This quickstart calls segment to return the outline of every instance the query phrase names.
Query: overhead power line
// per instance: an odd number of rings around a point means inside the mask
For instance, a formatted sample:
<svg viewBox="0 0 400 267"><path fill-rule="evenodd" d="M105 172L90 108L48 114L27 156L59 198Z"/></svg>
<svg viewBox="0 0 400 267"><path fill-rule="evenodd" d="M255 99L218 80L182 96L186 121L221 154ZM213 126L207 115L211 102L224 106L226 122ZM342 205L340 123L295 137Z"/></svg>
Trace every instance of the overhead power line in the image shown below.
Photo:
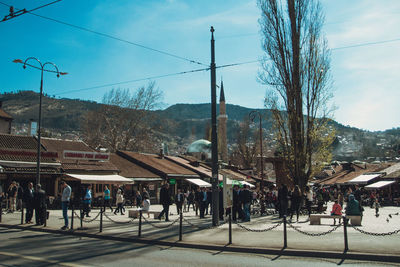
<svg viewBox="0 0 400 267"><path fill-rule="evenodd" d="M26 13L28 13L34 16L38 17L71 27L77 29L95 34L104 37L122 42L142 48L148 50L176 58L195 64L206 66L208 66L208 65L195 60L194 60L174 54L147 46L137 43L104 33L93 30L80 26L79 26L66 22L56 19L37 14L30 11L26 11ZM0 1L0 4L2 4L6 6L11 7L11 6L5 3Z"/></svg>
<svg viewBox="0 0 400 267"><path fill-rule="evenodd" d="M42 8L53 4L59 2L63 0L57 0L52 2L51 2L47 4L37 7L28 11L25 9L21 9L16 12L14 12L14 10L13 6L10 6L2 2L0 2L2 4L6 6L10 7L10 14L5 16L1 22L3 22L17 17L27 13L30 12L37 10Z"/></svg>
<svg viewBox="0 0 400 267"><path fill-rule="evenodd" d="M361 43L359 44L351 45L340 47L333 48L330 50L340 50L344 49L360 47L373 45L377 45L387 43L396 42L400 41L400 38L395 39L387 40L372 42Z"/></svg>

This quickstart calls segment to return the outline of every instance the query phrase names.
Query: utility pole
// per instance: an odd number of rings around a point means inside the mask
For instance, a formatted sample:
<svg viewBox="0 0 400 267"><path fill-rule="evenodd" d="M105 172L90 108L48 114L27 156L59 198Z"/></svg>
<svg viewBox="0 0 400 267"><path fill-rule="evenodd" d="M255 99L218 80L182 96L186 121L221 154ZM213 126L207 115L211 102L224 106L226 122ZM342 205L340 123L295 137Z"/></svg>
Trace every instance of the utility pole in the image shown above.
<svg viewBox="0 0 400 267"><path fill-rule="evenodd" d="M211 80L211 110L212 132L211 136L212 142L212 176L211 180L212 184L212 222L213 226L219 225L219 202L218 179L218 157L217 130L216 107L216 74L215 55L214 34L214 29L211 25L211 62L210 66Z"/></svg>

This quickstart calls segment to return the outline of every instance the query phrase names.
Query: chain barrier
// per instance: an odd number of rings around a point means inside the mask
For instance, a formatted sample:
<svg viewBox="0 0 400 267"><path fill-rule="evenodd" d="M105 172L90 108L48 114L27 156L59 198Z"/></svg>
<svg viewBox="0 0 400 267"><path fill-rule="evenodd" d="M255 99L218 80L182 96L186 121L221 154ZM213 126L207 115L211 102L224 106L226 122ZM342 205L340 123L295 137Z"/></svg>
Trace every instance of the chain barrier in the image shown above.
<svg viewBox="0 0 400 267"><path fill-rule="evenodd" d="M283 222L281 222L277 223L277 224L265 229L252 229L245 226L241 224L237 223L236 224L241 228L247 231L254 232L266 232L274 229L280 226Z"/></svg>
<svg viewBox="0 0 400 267"><path fill-rule="evenodd" d="M146 222L152 226L156 228L163 229L169 228L170 227L176 223L179 219L179 217L170 223L166 225L160 226L153 223L148 220L142 215L142 217L144 220Z"/></svg>
<svg viewBox="0 0 400 267"><path fill-rule="evenodd" d="M218 228L218 227L223 225L227 223L225 221L224 223L214 226L202 226L196 225L194 224L184 217L183 216L183 220L192 227L194 227L200 229L206 230L209 229Z"/></svg>
<svg viewBox="0 0 400 267"><path fill-rule="evenodd" d="M126 224L133 223L134 220L136 220L136 218L133 218L128 221L120 222L122 221L117 221L108 216L104 211L104 216L110 221L114 223L121 224Z"/></svg>
<svg viewBox="0 0 400 267"><path fill-rule="evenodd" d="M389 232L383 233L377 233L365 231L361 229L351 225L351 227L355 229L357 231L363 234L374 236L388 236L392 235L397 234L400 232L400 229Z"/></svg>
<svg viewBox="0 0 400 267"><path fill-rule="evenodd" d="M290 223L288 221L287 225L291 228L300 233L306 235L316 237L316 236L320 236L327 235L335 231L341 226L344 224L342 223L338 224L338 225L333 227L333 228L328 231L320 233L311 233L298 229Z"/></svg>
<svg viewBox="0 0 400 267"><path fill-rule="evenodd" d="M89 223L94 221L100 216L101 212L99 212L94 218L89 220L82 218L83 223L84 222ZM81 218L74 210L75 217L76 215L78 219L81 219Z"/></svg>

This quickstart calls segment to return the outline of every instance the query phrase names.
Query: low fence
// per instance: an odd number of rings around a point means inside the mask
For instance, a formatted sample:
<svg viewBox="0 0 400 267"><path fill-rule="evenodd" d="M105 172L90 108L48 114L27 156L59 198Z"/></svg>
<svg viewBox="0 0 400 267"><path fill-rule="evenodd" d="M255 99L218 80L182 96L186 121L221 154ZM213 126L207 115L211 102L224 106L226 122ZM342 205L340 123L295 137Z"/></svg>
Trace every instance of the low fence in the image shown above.
<svg viewBox="0 0 400 267"><path fill-rule="evenodd" d="M382 233L372 232L366 231L354 225L348 225L349 218L345 216L342 217L343 221L337 225L332 226L328 231L318 233L308 232L300 229L288 220L285 215L282 220L281 220L264 228L258 229L252 228L242 223L232 222L231 214L229 213L228 222L218 225L212 226L207 226L196 224L187 217L184 217L182 212L180 213L178 218L167 223L155 223L143 216L142 211L139 212L138 218L134 218L124 221L119 221L114 219L105 212L105 206L101 207L99 212L92 218L84 218L84 211L80 208L78 214L72 204L71 211L71 230L74 230L74 225L74 224L78 218L80 225L76 230L85 230L84 223L89 224L99 219L99 232L103 232L103 224L105 220L107 220L112 223L124 225L134 224L138 227L137 232L138 237L142 237L142 225L146 224L154 228L161 229L167 229L175 226L179 226L178 236L178 240L182 242L183 236L183 225L201 230L207 230L221 227L224 224L228 224L228 229L227 234L228 244L232 244L233 234L232 225L237 225L238 228L245 231L258 233L271 231L279 227L283 226L282 236L283 248L287 248L288 244L288 238L287 229L290 228L296 232L311 237L318 237L328 235L343 227L344 252L349 250L347 229L350 227L361 234L375 236L388 236L400 233L400 229ZM24 208L22 208L21 217L21 224L23 224L24 212ZM2 210L0 205L0 224L2 221ZM296 223L305 223L310 222L307 220ZM399 213L390 215L388 216L399 215Z"/></svg>

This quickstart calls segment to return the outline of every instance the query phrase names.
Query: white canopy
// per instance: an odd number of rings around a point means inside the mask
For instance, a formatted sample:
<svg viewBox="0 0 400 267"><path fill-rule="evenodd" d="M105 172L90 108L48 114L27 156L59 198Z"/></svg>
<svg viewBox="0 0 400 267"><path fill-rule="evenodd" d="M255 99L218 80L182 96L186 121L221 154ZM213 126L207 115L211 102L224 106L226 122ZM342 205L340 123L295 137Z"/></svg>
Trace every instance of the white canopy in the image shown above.
<svg viewBox="0 0 400 267"><path fill-rule="evenodd" d="M211 184L200 179L184 179L186 180L191 183L192 183L201 187L211 187Z"/></svg>
<svg viewBox="0 0 400 267"><path fill-rule="evenodd" d="M251 188L254 188L255 186L245 181L240 181L232 179L227 178L226 183L228 184L232 184L237 183L243 185L247 185Z"/></svg>
<svg viewBox="0 0 400 267"><path fill-rule="evenodd" d="M77 179L81 181L81 183L88 184L92 183L105 184L120 183L127 184L132 183L132 180L119 175L103 175L83 174L65 174L68 176Z"/></svg>
<svg viewBox="0 0 400 267"><path fill-rule="evenodd" d="M366 189L378 189L389 185L395 183L395 181L381 181L365 186Z"/></svg>
<svg viewBox="0 0 400 267"><path fill-rule="evenodd" d="M353 184L365 184L374 179L382 175L383 174L377 173L379 174L376 173L372 174L364 174L357 177L349 181L348 182L348 183Z"/></svg>

